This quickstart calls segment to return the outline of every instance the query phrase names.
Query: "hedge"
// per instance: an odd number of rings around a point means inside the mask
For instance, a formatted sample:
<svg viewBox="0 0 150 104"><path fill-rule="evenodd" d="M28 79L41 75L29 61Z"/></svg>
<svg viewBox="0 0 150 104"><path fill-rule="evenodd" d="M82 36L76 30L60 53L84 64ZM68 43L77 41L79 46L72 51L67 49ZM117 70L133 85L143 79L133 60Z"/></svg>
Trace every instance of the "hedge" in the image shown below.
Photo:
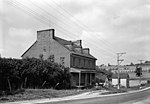
<svg viewBox="0 0 150 104"><path fill-rule="evenodd" d="M70 87L70 82L71 84L70 78L71 80L71 75L69 72L69 68L66 68L56 63L51 62L47 60L38 59L34 58L19 59L5 58L0 58L0 91L11 91L16 89L29 88L50 88L65 89Z"/></svg>

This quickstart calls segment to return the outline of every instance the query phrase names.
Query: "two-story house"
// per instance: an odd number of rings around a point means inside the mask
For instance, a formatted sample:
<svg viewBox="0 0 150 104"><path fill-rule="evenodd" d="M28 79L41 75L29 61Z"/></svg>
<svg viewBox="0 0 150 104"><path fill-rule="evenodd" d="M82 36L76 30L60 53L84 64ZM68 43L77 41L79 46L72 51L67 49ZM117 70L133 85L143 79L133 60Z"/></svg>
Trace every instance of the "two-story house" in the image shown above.
<svg viewBox="0 0 150 104"><path fill-rule="evenodd" d="M79 86L79 87L83 86L87 86L92 84L92 83L95 79L95 72L96 62L96 58L91 55L90 52L89 48L83 48L82 46L82 42L81 40L73 41L69 41L55 36L55 30L53 29L47 29L49 30L45 30L37 31L37 40L33 43L29 49L23 53L21 57L24 58L33 58L31 57L37 58L41 58L41 57L46 60L46 59L50 59L53 62L55 62L70 68L70 72L72 75L73 76L72 81L72 86Z"/></svg>

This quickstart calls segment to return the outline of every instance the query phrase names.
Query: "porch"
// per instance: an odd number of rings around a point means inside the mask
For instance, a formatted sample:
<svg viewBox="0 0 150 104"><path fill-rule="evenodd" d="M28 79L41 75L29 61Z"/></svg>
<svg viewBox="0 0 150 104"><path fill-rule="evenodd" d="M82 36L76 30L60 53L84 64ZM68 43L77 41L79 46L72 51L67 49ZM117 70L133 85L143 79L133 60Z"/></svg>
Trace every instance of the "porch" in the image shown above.
<svg viewBox="0 0 150 104"><path fill-rule="evenodd" d="M70 71L73 77L72 82L72 86L79 87L93 86L95 83L95 70L84 69L80 69L70 68L73 70Z"/></svg>

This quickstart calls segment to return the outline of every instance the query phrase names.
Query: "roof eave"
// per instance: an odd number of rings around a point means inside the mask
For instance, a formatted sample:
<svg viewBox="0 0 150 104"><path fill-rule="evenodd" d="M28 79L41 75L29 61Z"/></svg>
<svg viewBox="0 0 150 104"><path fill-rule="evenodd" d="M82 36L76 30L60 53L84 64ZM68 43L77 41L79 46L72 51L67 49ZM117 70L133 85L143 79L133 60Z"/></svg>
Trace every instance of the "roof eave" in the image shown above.
<svg viewBox="0 0 150 104"><path fill-rule="evenodd" d="M23 57L33 46L33 45L37 43L37 41L35 41L23 54L20 56Z"/></svg>

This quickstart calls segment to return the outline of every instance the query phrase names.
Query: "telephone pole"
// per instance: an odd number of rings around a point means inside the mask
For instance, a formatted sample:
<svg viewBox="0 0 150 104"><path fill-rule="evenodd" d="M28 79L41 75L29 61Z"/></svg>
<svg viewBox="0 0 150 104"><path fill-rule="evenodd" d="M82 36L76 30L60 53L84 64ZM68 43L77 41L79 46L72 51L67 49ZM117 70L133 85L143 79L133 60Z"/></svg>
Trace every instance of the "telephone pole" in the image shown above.
<svg viewBox="0 0 150 104"><path fill-rule="evenodd" d="M141 62L140 63L141 65L143 61L144 61L146 60L137 60Z"/></svg>
<svg viewBox="0 0 150 104"><path fill-rule="evenodd" d="M124 59L120 59L120 58L123 54L127 54L125 52L123 53L117 53L117 63L118 75L118 84L117 88L120 89L120 80L119 71L119 67L122 61L124 61Z"/></svg>

